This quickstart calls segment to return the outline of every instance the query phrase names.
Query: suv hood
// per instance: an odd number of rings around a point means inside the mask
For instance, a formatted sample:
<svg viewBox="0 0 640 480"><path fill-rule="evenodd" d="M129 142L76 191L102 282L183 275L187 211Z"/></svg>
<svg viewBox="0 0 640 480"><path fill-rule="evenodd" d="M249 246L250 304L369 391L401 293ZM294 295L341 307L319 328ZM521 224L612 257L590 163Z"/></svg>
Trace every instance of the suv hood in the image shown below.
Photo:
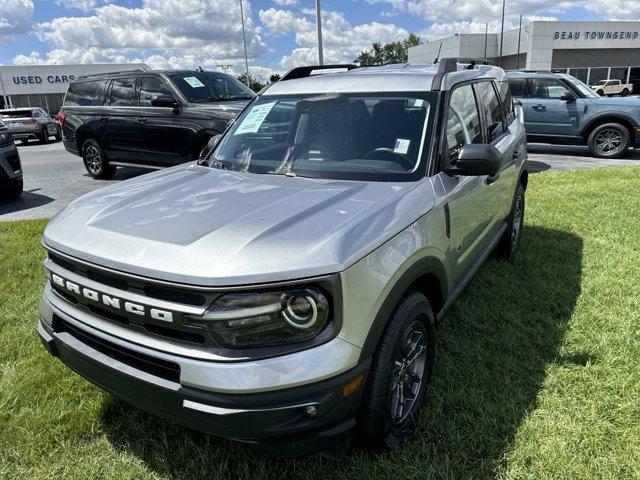
<svg viewBox="0 0 640 480"><path fill-rule="evenodd" d="M430 180L402 183L340 181L233 172L188 164L146 175L95 191L77 200L50 221L42 238L46 246L88 262L133 274L185 284L205 286L225 286L272 282L329 274L341 271L411 224L434 206L434 191Z"/></svg>

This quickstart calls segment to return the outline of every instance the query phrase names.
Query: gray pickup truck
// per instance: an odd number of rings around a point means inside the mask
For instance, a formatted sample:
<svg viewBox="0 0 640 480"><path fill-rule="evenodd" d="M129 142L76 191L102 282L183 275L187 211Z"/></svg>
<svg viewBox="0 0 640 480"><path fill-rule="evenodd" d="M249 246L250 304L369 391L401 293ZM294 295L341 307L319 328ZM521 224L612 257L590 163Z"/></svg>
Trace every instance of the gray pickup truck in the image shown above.
<svg viewBox="0 0 640 480"><path fill-rule="evenodd" d="M512 101L506 74L486 61L446 58L433 65L298 67L255 97L203 159L99 189L77 200L50 221L42 238L47 276L37 330L47 350L85 378L133 404L192 428L251 444L278 455L305 454L343 446L354 434L369 447L393 447L412 433L434 366L436 325L490 253L496 250L508 257L514 255L522 233L527 176L525 130Z"/></svg>

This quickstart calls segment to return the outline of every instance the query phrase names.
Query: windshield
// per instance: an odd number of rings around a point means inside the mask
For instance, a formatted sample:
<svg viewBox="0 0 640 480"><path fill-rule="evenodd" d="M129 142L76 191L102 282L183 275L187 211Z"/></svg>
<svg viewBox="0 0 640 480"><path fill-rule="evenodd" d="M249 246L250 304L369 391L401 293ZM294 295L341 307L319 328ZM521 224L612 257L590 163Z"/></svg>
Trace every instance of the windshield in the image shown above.
<svg viewBox="0 0 640 480"><path fill-rule="evenodd" d="M294 96L263 96L242 113L209 158L209 165L230 170L270 174L296 175L323 178L387 180L405 180L418 169L430 120L431 102L435 101L435 94L428 92L416 94L361 94L355 93Z"/></svg>
<svg viewBox="0 0 640 480"><path fill-rule="evenodd" d="M584 83L573 76L567 75L566 77L579 92L583 97L588 98L600 98L600 96L596 93L588 86Z"/></svg>
<svg viewBox="0 0 640 480"><path fill-rule="evenodd" d="M229 75L213 72L188 72L190 73L172 74L168 76L189 102L198 103L252 99L256 94L239 81Z"/></svg>

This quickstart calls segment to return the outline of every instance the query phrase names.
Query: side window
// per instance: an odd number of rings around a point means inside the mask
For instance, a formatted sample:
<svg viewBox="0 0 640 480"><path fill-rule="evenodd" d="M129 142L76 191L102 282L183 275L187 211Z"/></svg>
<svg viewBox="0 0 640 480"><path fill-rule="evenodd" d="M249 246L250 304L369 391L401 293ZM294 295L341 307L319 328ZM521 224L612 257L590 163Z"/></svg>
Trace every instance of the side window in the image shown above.
<svg viewBox="0 0 640 480"><path fill-rule="evenodd" d="M483 143L483 137L479 113L473 89L471 85L465 85L452 91L450 99L446 127L445 139L446 143L448 159L448 163L452 163L457 160L459 151L464 145L472 143Z"/></svg>
<svg viewBox="0 0 640 480"><path fill-rule="evenodd" d="M511 78L507 81L510 85L511 91L512 96L517 98L526 97L527 95L527 82L525 78Z"/></svg>
<svg viewBox="0 0 640 480"><path fill-rule="evenodd" d="M493 142L505 132L502 114L501 103L496 93L492 82L481 82L474 85L483 109L485 118L487 123L487 129L489 137L489 142Z"/></svg>
<svg viewBox="0 0 640 480"><path fill-rule="evenodd" d="M104 97L107 81L104 80L80 82L70 84L64 101L64 105L73 106L94 106L103 104Z"/></svg>
<svg viewBox="0 0 640 480"><path fill-rule="evenodd" d="M167 85L159 77L142 77L139 104L140 107L152 107L152 100L162 96L174 97L173 93Z"/></svg>
<svg viewBox="0 0 640 480"><path fill-rule="evenodd" d="M134 79L114 79L112 83L109 104L112 106L131 106L134 104L135 88L135 83Z"/></svg>
<svg viewBox="0 0 640 480"><path fill-rule="evenodd" d="M556 79L542 78L532 78L530 81L531 97L543 99L555 99L559 100L566 93L570 90L560 81Z"/></svg>
<svg viewBox="0 0 640 480"><path fill-rule="evenodd" d="M502 106L502 110L506 120L506 124L509 125L515 120L515 113L512 99L512 95L510 85L508 81L502 81L497 83L500 101Z"/></svg>

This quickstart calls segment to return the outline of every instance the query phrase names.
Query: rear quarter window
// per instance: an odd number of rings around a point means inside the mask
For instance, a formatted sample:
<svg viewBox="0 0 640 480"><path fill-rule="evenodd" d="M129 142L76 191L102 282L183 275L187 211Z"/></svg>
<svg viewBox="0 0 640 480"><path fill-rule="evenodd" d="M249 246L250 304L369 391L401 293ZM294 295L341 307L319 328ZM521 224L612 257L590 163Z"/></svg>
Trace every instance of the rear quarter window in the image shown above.
<svg viewBox="0 0 640 480"><path fill-rule="evenodd" d="M94 106L103 105L107 81L105 80L99 80L93 81L70 83L64 102L64 106Z"/></svg>

